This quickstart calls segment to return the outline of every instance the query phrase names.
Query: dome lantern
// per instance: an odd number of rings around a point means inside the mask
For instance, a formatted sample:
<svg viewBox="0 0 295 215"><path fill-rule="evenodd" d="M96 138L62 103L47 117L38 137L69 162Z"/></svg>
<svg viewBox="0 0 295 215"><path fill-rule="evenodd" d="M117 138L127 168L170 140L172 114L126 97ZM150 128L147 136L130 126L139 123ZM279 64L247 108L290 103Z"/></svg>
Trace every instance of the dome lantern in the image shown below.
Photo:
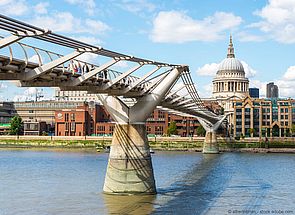
<svg viewBox="0 0 295 215"><path fill-rule="evenodd" d="M232 41L232 35L230 35L230 42L228 47L228 51L227 58L235 58L234 49Z"/></svg>

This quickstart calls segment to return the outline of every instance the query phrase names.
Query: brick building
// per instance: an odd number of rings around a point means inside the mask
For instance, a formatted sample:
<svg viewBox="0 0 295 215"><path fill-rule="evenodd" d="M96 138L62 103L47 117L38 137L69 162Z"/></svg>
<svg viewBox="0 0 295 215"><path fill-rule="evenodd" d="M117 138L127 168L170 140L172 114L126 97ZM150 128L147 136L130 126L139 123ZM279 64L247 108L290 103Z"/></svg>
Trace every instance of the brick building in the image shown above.
<svg viewBox="0 0 295 215"><path fill-rule="evenodd" d="M100 133L102 134L101 129L103 132L103 134L110 133L110 129L105 130L105 126L109 128L110 120L109 116L101 106L93 103L89 104L85 103L77 108L68 109L64 109L55 111L55 132L57 136L79 136L92 135L96 135ZM101 128L103 124L103 129Z"/></svg>
<svg viewBox="0 0 295 215"><path fill-rule="evenodd" d="M68 109L64 109L55 111L55 132L57 136L78 136L93 135L97 136L108 135L112 135L114 130L115 124L112 120L108 112L104 109L102 105L94 104L90 105L86 103L85 104L76 108ZM156 108L147 120L146 126L147 134L166 135L170 122L175 121L177 128L177 134L181 136L193 136L196 132L197 127L200 125L196 119L189 117L183 117L175 115L169 114Z"/></svg>

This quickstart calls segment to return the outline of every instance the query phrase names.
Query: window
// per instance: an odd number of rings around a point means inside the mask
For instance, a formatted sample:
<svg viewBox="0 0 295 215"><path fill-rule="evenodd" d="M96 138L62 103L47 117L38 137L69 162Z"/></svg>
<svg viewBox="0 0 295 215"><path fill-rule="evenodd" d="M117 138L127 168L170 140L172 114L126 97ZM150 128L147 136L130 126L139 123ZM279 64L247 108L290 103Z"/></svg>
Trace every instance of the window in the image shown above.
<svg viewBox="0 0 295 215"><path fill-rule="evenodd" d="M69 113L65 113L65 120L66 122L69 121Z"/></svg>
<svg viewBox="0 0 295 215"><path fill-rule="evenodd" d="M76 129L75 122L71 122L71 130L73 133Z"/></svg>
<svg viewBox="0 0 295 215"><path fill-rule="evenodd" d="M34 113L34 110L29 110L29 113Z"/></svg>
<svg viewBox="0 0 295 215"><path fill-rule="evenodd" d="M71 121L75 121L75 113L71 113Z"/></svg>
<svg viewBox="0 0 295 215"><path fill-rule="evenodd" d="M69 129L69 123L67 121L65 124L65 130L68 131Z"/></svg>

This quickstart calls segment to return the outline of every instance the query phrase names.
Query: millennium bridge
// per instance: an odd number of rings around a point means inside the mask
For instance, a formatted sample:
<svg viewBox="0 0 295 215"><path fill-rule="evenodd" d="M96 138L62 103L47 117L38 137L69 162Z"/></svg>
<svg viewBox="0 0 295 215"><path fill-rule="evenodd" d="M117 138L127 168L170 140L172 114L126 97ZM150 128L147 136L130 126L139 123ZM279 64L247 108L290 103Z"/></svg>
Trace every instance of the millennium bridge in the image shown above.
<svg viewBox="0 0 295 215"><path fill-rule="evenodd" d="M120 53L73 39L33 25L4 16L0 14L0 27L2 36L0 38L0 80L18 81L20 87L57 87L62 90L73 91L86 91L91 94L95 94L116 122L111 147L103 191L112 194L156 194L156 189L145 124L147 119L155 108L159 108L168 112L197 118L206 131L206 136L204 142L203 153L219 153L218 148L216 132L226 117L217 115L206 108L199 96L187 65L183 65L164 63ZM87 54L97 55L106 62L99 65L80 60L81 56ZM132 66L124 71L118 71L124 69L118 66L122 62ZM133 104L126 103L126 98L131 99ZM60 50L60 54L52 50Z"/></svg>

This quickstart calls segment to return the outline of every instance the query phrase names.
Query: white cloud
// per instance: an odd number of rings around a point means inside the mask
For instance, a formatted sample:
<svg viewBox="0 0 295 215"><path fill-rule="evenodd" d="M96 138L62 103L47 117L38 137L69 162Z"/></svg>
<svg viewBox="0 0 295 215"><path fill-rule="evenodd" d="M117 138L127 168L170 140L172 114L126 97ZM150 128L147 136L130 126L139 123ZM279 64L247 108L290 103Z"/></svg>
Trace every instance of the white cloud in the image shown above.
<svg viewBox="0 0 295 215"><path fill-rule="evenodd" d="M36 93L38 96L38 101L45 100L53 99L52 95L49 95L48 92L43 92L43 89L41 88L32 87L28 87L21 93L14 96L13 101L31 101L36 100Z"/></svg>
<svg viewBox="0 0 295 215"><path fill-rule="evenodd" d="M106 24L98 20L86 19L85 22L87 29L91 29L91 32L94 34L101 34L111 29L110 28L107 24Z"/></svg>
<svg viewBox="0 0 295 215"><path fill-rule="evenodd" d="M75 37L70 37L79 41L80 41L93 45L101 45L103 43L100 39L93 36L77 36L79 37L73 36Z"/></svg>
<svg viewBox="0 0 295 215"><path fill-rule="evenodd" d="M78 5L84 9L88 15L94 15L96 8L96 4L94 0L64 0L67 2L73 5Z"/></svg>
<svg viewBox="0 0 295 215"><path fill-rule="evenodd" d="M24 0L1 0L0 3L0 10L2 14L9 16L19 16L23 15L27 12L29 11L29 6L28 6L26 1Z"/></svg>
<svg viewBox="0 0 295 215"><path fill-rule="evenodd" d="M38 3L38 4L34 6L34 12L38 14L46 14L48 13L47 8L49 6L49 2L42 2Z"/></svg>
<svg viewBox="0 0 295 215"><path fill-rule="evenodd" d="M111 29L110 28L107 24L106 24L100 21L90 19L82 20L73 16L70 12L58 12L49 15L37 16L31 21L32 24L45 28L50 28L50 30L52 30L56 32L73 33L79 33L98 34L102 34Z"/></svg>
<svg viewBox="0 0 295 215"><path fill-rule="evenodd" d="M266 97L266 86L267 82L263 82L259 80L250 80L249 83L250 87L253 88L258 88L259 90L260 97Z"/></svg>
<svg viewBox="0 0 295 215"><path fill-rule="evenodd" d="M114 65L113 68L120 69L128 68L129 66L128 62L124 61L120 61Z"/></svg>
<svg viewBox="0 0 295 215"><path fill-rule="evenodd" d="M238 34L237 32L237 37L239 41L246 42L261 42L265 40L266 38L262 36L251 34L247 32L239 32Z"/></svg>
<svg viewBox="0 0 295 215"><path fill-rule="evenodd" d="M4 89L8 87L7 85L2 82L0 82L0 89Z"/></svg>
<svg viewBox="0 0 295 215"><path fill-rule="evenodd" d="M186 13L179 11L163 11L159 12L153 21L153 28L150 37L154 42L175 43L182 43L192 41L215 41L222 38L222 32L230 30L240 25L242 21L242 18L231 13L217 12L211 16L207 17L202 20L196 20L190 17Z"/></svg>
<svg viewBox="0 0 295 215"><path fill-rule="evenodd" d="M277 84L279 88L279 95L282 97L295 97L295 93L294 89L295 83L295 66L290 66L284 74L282 78L278 80L275 84Z"/></svg>
<svg viewBox="0 0 295 215"><path fill-rule="evenodd" d="M148 12L152 12L156 9L156 5L152 3L147 1L148 0L123 0L119 3L117 3L118 6L125 10L135 14L143 13L147 11Z"/></svg>
<svg viewBox="0 0 295 215"><path fill-rule="evenodd" d="M203 66L198 68L197 70L197 74L201 76L215 76L218 69L218 65L220 65L216 63L212 63L210 64L206 64Z"/></svg>
<svg viewBox="0 0 295 215"><path fill-rule="evenodd" d="M287 80L291 81L295 81L295 66L290 66L287 70L283 76L283 79L287 81Z"/></svg>
<svg viewBox="0 0 295 215"><path fill-rule="evenodd" d="M37 54L34 55L27 60L30 62L32 62L37 64L41 63L39 62L39 58ZM42 62L42 57L41 60Z"/></svg>
<svg viewBox="0 0 295 215"><path fill-rule="evenodd" d="M261 97L266 97L266 84L270 82L273 82L278 86L279 90L279 97L283 97L282 98L286 97L290 97L294 98L295 96L294 85L295 87L295 66L290 66L281 78L277 78L276 80L268 80L268 82L264 82L257 80L250 80L250 87L254 87L259 88Z"/></svg>
<svg viewBox="0 0 295 215"><path fill-rule="evenodd" d="M35 87L30 87L24 91L24 95L29 96L35 95L36 94L38 89Z"/></svg>
<svg viewBox="0 0 295 215"><path fill-rule="evenodd" d="M279 96L282 97L290 97L294 98L295 96L294 88L295 84L295 80L285 80L281 79L283 80L278 80L278 81L274 83L277 84L279 89Z"/></svg>
<svg viewBox="0 0 295 215"><path fill-rule="evenodd" d="M249 65L245 62L243 61L242 61L241 62L244 68L245 74L245 75L247 78L251 78L255 76L257 72Z"/></svg>
<svg viewBox="0 0 295 215"><path fill-rule="evenodd" d="M203 66L198 68L197 70L197 74L201 76L215 76L218 70L218 68L219 64L215 63L210 63L212 64L206 64ZM251 78L255 76L257 72L250 66L246 63L247 62L242 61L241 62L244 68L245 74L245 75L247 78Z"/></svg>
<svg viewBox="0 0 295 215"><path fill-rule="evenodd" d="M84 62L96 64L98 64L97 59L98 59L98 55L97 54L89 53L83 53L83 54L77 57L76 59L80 60Z"/></svg>
<svg viewBox="0 0 295 215"><path fill-rule="evenodd" d="M262 21L252 24L251 27L258 28L263 32L267 33L271 38L277 41L284 43L295 43L295 0L269 0L268 4L259 11L256 11L255 14L261 17Z"/></svg>

